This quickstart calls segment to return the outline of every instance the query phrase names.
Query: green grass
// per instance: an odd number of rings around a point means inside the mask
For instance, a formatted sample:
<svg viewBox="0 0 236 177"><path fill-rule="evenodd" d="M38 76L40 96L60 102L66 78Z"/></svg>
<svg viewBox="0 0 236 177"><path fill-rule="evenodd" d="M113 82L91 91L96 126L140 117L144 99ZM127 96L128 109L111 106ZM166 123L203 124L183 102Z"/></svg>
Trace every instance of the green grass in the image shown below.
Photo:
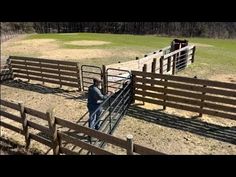
<svg viewBox="0 0 236 177"><path fill-rule="evenodd" d="M142 52L144 54L168 46L174 38L172 37L161 37L154 35L135 35L113 34L84 33L77 33L72 35L54 34L37 34L31 35L26 39L55 39L59 43L61 48L82 49L84 48L89 49L103 49L119 51L122 50L129 50ZM207 78L213 74L236 74L236 40L211 39L209 38L185 38L191 43L198 43L203 44L212 45L212 47L197 47L196 52L195 60L196 62L184 71L181 72L180 75L197 75L203 78ZM99 65L104 64L117 63L117 61L125 61L135 59L124 56L120 56L117 58L105 58L97 60L96 59L86 60L87 64L92 64ZM79 40L100 40L110 42L112 42L109 44L94 46L80 46L64 44L63 42L76 41Z"/></svg>

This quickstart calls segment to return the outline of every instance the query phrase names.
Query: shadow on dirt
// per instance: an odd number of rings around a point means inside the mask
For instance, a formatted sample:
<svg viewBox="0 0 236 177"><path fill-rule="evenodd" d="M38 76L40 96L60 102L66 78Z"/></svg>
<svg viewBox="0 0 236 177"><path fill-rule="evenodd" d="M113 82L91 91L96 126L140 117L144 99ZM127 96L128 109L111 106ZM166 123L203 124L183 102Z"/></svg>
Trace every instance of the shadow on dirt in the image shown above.
<svg viewBox="0 0 236 177"><path fill-rule="evenodd" d="M191 118L186 118L172 115L164 113L159 110L149 110L133 105L128 109L128 110L126 115L142 120L143 120L157 124L168 127L190 132L199 135L225 142L230 143L236 145L236 127L226 127L209 123L198 120L195 116Z"/></svg>
<svg viewBox="0 0 236 177"><path fill-rule="evenodd" d="M40 155L40 153L38 152L34 152L25 150L24 146L19 145L3 137L0 137L0 154L3 155Z"/></svg>
<svg viewBox="0 0 236 177"><path fill-rule="evenodd" d="M81 99L85 97L81 92L78 92L78 89L68 90L57 87L49 87L45 85L40 84L30 83L19 79L17 80L11 80L5 81L1 84L10 87L27 90L30 91L36 92L44 94L54 94L65 97L65 98L70 99Z"/></svg>

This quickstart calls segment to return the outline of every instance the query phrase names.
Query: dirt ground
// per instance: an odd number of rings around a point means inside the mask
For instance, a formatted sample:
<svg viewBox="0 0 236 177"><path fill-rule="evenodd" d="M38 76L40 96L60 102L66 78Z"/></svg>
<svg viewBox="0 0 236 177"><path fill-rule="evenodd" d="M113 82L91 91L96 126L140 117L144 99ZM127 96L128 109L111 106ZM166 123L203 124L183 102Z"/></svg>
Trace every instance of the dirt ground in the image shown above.
<svg viewBox="0 0 236 177"><path fill-rule="evenodd" d="M64 44L78 45L79 46L90 46L99 45L110 44L110 42L104 41L100 41L88 40L90 41L86 40L82 40L78 41L72 41Z"/></svg>
<svg viewBox="0 0 236 177"><path fill-rule="evenodd" d="M236 154L236 121L233 121L221 118L213 117L204 115L202 118L193 118L197 114L169 108L165 111L160 111L161 107L159 106L146 103L145 106L132 105L124 118L121 121L114 133L115 136L125 139L127 134L132 134L134 137L134 142L144 146L149 147L158 151L169 154ZM46 112L49 107L55 107L55 115L58 117L75 122L79 124L83 125L88 118L86 104L86 100L84 95L71 89L64 87L65 91L60 91L55 84L53 89L42 87L40 82L35 82L31 81L32 84L27 84L27 82L10 81L1 85L1 98L6 100L18 102L24 101L25 106L44 112ZM1 135L9 137L21 145L24 145L24 137L3 128L1 130ZM45 146L33 141L31 148L40 152L43 154L52 154L51 150ZM125 150L111 145L107 145L106 149L117 154L125 154ZM3 121L12 122L12 121L2 118ZM53 85L46 84L46 86L52 87ZM84 119L80 120L83 115Z"/></svg>
<svg viewBox="0 0 236 177"><path fill-rule="evenodd" d="M214 75L209 78L211 80L215 80L223 82L236 83L236 74L216 74L218 75Z"/></svg>
<svg viewBox="0 0 236 177"><path fill-rule="evenodd" d="M89 59L115 58L119 58L120 55L134 58L139 55L143 54L138 51L119 49L82 49L72 48L74 49L60 47L61 45L66 44L81 46L96 46L101 45L110 44L110 42L102 41L85 40L77 41L64 42L59 42L54 39L25 39L25 36L22 36L15 38L3 43L1 46L1 57L6 58L11 55L15 55L26 56L46 58L53 59L62 60L79 61Z"/></svg>

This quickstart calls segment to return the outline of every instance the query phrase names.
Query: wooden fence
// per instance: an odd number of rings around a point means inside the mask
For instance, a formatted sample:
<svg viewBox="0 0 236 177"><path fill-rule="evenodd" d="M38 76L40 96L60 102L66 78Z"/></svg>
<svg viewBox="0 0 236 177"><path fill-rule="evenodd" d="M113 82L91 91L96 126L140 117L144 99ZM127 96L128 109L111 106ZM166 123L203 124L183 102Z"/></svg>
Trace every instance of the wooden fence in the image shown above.
<svg viewBox="0 0 236 177"><path fill-rule="evenodd" d="M13 74L11 70L8 69L10 68L6 68L4 67L0 69L0 83L3 81L9 80L13 79Z"/></svg>
<svg viewBox="0 0 236 177"><path fill-rule="evenodd" d="M148 71L151 71L152 63L153 59L155 58L159 60L159 58L167 53L169 53L170 47L171 46L169 46L162 49L155 51L151 53L145 54L143 58L138 58L137 56L135 60L133 60L129 61L120 63L120 62L108 65L106 65L106 68L114 68L123 70L127 70L129 71L134 70L141 71L144 64L147 64L147 67Z"/></svg>
<svg viewBox="0 0 236 177"><path fill-rule="evenodd" d="M166 54L161 56L157 61L157 59L153 59L152 63L151 70L147 67L147 71L150 72L154 73L167 74L175 75L178 72L184 69L190 64L194 62L194 57L196 48L194 45L190 45L177 50Z"/></svg>
<svg viewBox="0 0 236 177"><path fill-rule="evenodd" d="M10 56L8 60L9 65L9 69L13 71L14 77L15 77L31 80L42 81L43 85L46 81L48 83L59 84L61 88L63 85L66 86L75 87L81 90L80 77L80 73L79 64L76 62L65 61L36 58L23 57L15 56Z"/></svg>
<svg viewBox="0 0 236 177"><path fill-rule="evenodd" d="M114 68L127 71L135 70L136 71L150 72L154 73L167 74L174 75L178 72L186 68L189 64L194 63L194 59L196 47L194 45L190 45L177 50L176 50L172 52L170 50L171 47L169 46L160 50L156 51L155 51L144 56L144 58L136 58L136 60L119 63L108 65L105 67L110 68ZM124 74L126 73L122 72L119 74ZM116 73L110 73L114 75Z"/></svg>
<svg viewBox="0 0 236 177"><path fill-rule="evenodd" d="M199 117L205 114L236 120L236 84L207 80L192 78L176 76L157 74L145 72L136 71L132 71L133 80L134 86L134 99L140 101L147 102L155 104L162 105L165 110L165 107L169 107L199 113Z"/></svg>
<svg viewBox="0 0 236 177"><path fill-rule="evenodd" d="M18 36L24 33L21 31L9 31L6 33L1 32L1 37L0 35L1 40L0 38L1 42L1 43L6 42L6 41Z"/></svg>
<svg viewBox="0 0 236 177"><path fill-rule="evenodd" d="M85 127L63 119L54 116L54 113L52 109L50 109L45 113L26 107L21 103L15 103L4 100L0 100L1 109L0 112L1 117L4 117L22 125L22 128L15 126L11 123L6 123L3 118L0 121L0 126L4 127L18 133L23 135L25 138L26 148L29 148L31 140L34 140L47 146L53 149L53 154L56 155L62 154L77 155L78 153L74 151L67 148L63 147L62 142L69 143L89 151L95 154L102 155L112 155L113 153L93 145L74 137L66 131L62 131L58 129L58 124L62 128L68 128L75 131L77 133L83 133L88 136L93 137L110 144L126 149L127 154L131 155L135 154L150 155L164 155L164 154L140 145L133 143L132 136L128 135L126 140L121 139L98 131ZM34 134L33 131L30 131L30 127L50 136L46 138L38 134ZM6 111L7 110L5 107L13 109L18 111L20 116L15 115ZM43 126L38 123L39 120L43 120L48 122L48 126ZM27 116L29 115L34 116L38 120L37 122L31 121Z"/></svg>

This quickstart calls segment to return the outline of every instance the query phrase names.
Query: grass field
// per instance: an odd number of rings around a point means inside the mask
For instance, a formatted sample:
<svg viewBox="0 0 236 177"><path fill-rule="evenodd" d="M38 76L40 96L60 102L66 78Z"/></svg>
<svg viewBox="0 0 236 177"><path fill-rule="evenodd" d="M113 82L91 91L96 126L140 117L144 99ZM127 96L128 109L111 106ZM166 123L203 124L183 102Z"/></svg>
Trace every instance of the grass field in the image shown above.
<svg viewBox="0 0 236 177"><path fill-rule="evenodd" d="M10 44L1 47L3 55L16 55L55 58L80 61L83 64L89 64L98 65L116 63L135 59L136 56L141 57L145 54L164 47L168 46L174 38L172 37L161 37L154 35L131 35L84 33L64 33L60 34L35 34L29 35L16 42L7 42ZM203 38L185 38L191 43L195 43L197 47L196 54L196 63L184 71L178 74L191 76L196 75L201 78L212 78L213 75L224 74L236 74L236 40L211 39ZM83 45L80 45L79 41L83 42ZM98 44L95 42L101 42Z"/></svg>

